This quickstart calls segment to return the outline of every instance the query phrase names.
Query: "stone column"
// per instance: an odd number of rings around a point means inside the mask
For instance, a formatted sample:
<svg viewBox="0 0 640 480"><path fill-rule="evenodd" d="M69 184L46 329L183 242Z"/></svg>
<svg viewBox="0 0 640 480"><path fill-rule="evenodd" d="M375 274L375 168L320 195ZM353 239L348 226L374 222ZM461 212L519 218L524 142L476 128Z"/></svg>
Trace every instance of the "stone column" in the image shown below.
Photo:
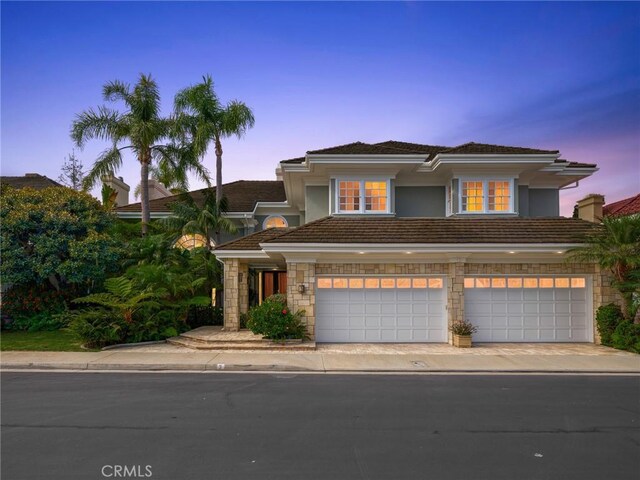
<svg viewBox="0 0 640 480"><path fill-rule="evenodd" d="M248 264L244 263L240 263L238 269L239 306L239 310L240 314L247 313L249 304L249 284L248 280L249 272Z"/></svg>
<svg viewBox="0 0 640 480"><path fill-rule="evenodd" d="M593 309L594 339L596 344L601 344L601 341L599 333L597 329L596 319L597 309L602 306L613 302L623 308L624 304L623 299L619 292L612 286L613 274L607 269L603 269L597 263L595 266L595 273L593 276Z"/></svg>
<svg viewBox="0 0 640 480"><path fill-rule="evenodd" d="M454 321L465 320L464 303L464 285L465 263L462 261L452 260L449 266L449 270L447 278L447 296L448 328L452 325ZM453 337L450 331L448 333L448 340L451 345Z"/></svg>
<svg viewBox="0 0 640 480"><path fill-rule="evenodd" d="M240 312L239 303L240 294L239 289L239 281L238 277L239 271L239 259L226 259L224 262L224 329L228 331L235 331L239 330L239 316Z"/></svg>
<svg viewBox="0 0 640 480"><path fill-rule="evenodd" d="M311 340L315 340L315 263L287 263L287 300L288 306L294 313L299 310L305 310L303 321L307 328L307 333ZM304 285L304 293L300 293L299 288L300 285Z"/></svg>

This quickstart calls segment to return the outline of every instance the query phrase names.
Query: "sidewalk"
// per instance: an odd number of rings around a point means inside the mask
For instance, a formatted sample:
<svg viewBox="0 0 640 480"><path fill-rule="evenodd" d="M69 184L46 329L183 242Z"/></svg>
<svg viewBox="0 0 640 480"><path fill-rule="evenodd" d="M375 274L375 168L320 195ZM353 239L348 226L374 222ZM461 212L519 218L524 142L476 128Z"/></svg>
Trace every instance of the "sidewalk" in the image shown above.
<svg viewBox="0 0 640 480"><path fill-rule="evenodd" d="M488 353L474 354L473 349L465 353L439 353L435 354L415 353L337 353L322 351L298 353L263 352L230 352L226 351L194 352L112 350L100 352L27 352L9 351L0 353L0 368L5 369L57 369L95 371L126 370L150 371L175 370L200 372L209 371L276 371L337 373L342 372L377 372L400 373L432 372L471 373L619 373L640 374L640 355L612 350L603 354L599 346L594 354L579 354L571 353L554 355L530 353Z"/></svg>

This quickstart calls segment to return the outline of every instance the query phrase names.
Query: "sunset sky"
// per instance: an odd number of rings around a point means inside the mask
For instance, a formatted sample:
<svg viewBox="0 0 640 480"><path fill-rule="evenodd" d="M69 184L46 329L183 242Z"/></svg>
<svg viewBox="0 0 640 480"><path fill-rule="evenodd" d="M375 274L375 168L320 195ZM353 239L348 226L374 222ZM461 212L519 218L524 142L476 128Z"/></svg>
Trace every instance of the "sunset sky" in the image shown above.
<svg viewBox="0 0 640 480"><path fill-rule="evenodd" d="M242 140L230 139L224 143L224 183L239 179L273 179L277 161L303 155L304 151L357 141L376 142L392 139L422 143L454 145L470 141L558 149L567 160L598 163L600 171L574 189L562 192L562 214L570 215L574 201L591 192L603 193L608 203L640 192L640 4L634 3L273 3L22 3L2 2L1 39L1 169L2 175L19 175L34 171L56 179L65 156L74 149L68 131L76 113L102 104L101 86L113 78L134 83L139 73L151 73L161 87L164 114L171 114L173 95L181 88L200 81L202 74L212 74L222 100L240 99L253 108L257 124ZM131 157L119 173L133 188L139 182L139 166ZM106 145L93 141L77 154L87 168ZM206 165L213 170L213 151L206 157Z"/></svg>

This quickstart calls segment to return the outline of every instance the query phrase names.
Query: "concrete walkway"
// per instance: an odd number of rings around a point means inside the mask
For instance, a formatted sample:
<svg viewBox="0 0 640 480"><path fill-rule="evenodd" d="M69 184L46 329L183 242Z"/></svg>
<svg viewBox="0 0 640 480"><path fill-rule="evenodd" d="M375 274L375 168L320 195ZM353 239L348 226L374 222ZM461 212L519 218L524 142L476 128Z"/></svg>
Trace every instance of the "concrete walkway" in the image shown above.
<svg viewBox="0 0 640 480"><path fill-rule="evenodd" d="M93 352L1 352L0 357L0 368L5 369L61 369L99 371L120 370L138 370L229 371L363 372L386 372L409 373L423 372L530 373L623 373L640 374L640 355L589 344L574 345L548 344L546 350L540 345L508 345L476 347L466 350L440 345L418 351L412 349L402 352L399 345L388 346L388 352L379 349L377 353L363 353L344 346L321 348L314 352L214 351L201 352L188 349L176 350L169 345L160 345Z"/></svg>

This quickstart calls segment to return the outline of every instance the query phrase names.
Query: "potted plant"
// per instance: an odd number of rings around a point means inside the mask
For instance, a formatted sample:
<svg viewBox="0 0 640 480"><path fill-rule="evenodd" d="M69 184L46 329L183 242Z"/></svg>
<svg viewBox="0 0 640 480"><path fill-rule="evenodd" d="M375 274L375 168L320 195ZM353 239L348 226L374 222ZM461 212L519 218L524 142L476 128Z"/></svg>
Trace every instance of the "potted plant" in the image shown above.
<svg viewBox="0 0 640 480"><path fill-rule="evenodd" d="M470 322L466 320L460 320L458 321L454 321L450 328L453 335L453 346L461 348L472 348L472 334L477 331L477 327Z"/></svg>

